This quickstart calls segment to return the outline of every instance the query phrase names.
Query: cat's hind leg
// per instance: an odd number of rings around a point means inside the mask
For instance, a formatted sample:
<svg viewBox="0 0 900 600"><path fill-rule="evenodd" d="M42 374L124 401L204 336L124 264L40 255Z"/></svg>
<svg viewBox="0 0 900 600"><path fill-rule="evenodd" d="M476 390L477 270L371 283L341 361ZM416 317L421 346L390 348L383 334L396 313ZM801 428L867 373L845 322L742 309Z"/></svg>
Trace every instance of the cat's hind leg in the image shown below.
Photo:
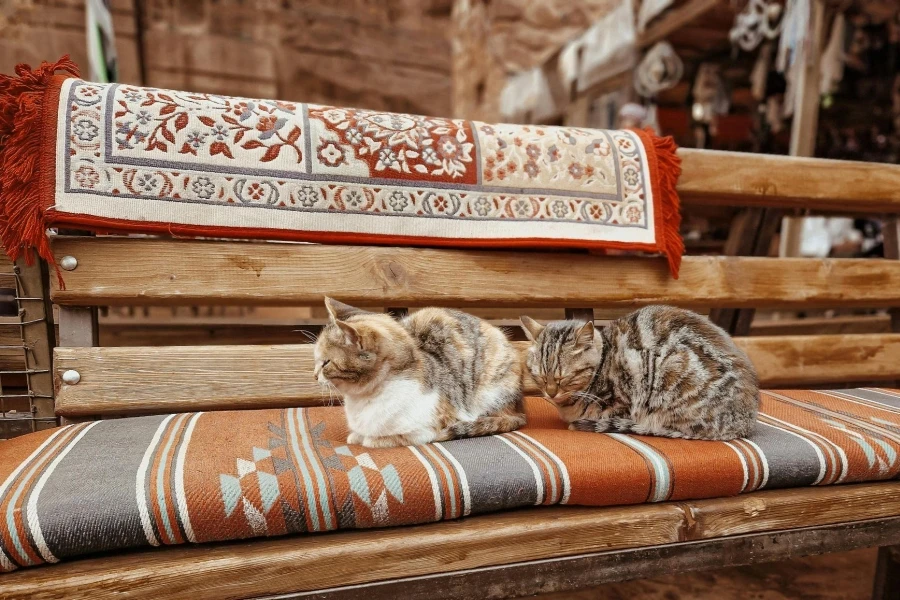
<svg viewBox="0 0 900 600"><path fill-rule="evenodd" d="M510 412L501 414L483 416L471 421L454 423L444 430L446 437L440 436L444 439L475 437L504 433L516 430L525 425L526 421L525 414Z"/></svg>

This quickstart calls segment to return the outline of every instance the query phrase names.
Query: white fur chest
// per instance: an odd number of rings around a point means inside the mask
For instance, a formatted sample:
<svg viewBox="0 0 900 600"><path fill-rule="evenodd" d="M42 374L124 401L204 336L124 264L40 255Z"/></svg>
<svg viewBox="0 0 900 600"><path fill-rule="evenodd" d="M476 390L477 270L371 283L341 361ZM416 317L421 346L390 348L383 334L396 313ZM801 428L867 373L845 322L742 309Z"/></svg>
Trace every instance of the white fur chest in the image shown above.
<svg viewBox="0 0 900 600"><path fill-rule="evenodd" d="M419 382L405 379L386 382L382 389L377 395L361 400L350 397L345 398L345 409L350 430L365 436L377 437L406 434L426 429L432 429L435 424L435 415L439 400L437 392L423 390Z"/></svg>

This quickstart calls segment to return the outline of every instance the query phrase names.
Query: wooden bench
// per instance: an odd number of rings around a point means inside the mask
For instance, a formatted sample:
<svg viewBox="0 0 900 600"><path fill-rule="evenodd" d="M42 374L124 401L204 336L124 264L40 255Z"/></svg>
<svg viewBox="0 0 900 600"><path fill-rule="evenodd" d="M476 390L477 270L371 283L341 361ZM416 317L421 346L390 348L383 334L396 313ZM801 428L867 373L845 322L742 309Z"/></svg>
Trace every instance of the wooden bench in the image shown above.
<svg viewBox="0 0 900 600"><path fill-rule="evenodd" d="M58 237L52 242L56 258L74 257L78 266L65 273L66 289L52 289L52 299L59 307L60 346L55 350L56 410L65 420L179 411L314 405L322 398L312 374L312 353L309 344L255 346L135 347L97 347L96 306L115 305L319 305L324 294L359 305L405 307L436 305L461 307L556 308L570 315L591 316L591 307L628 308L657 302L700 308L900 307L900 260L833 260L742 257L686 257L678 281L670 278L664 259L637 257L603 257L580 254L338 246L103 237ZM249 598L274 596L296 598L504 598L692 569L731 566L862 547L900 545L900 482L754 492L739 497L608 508L552 507L497 513L429 525L148 550L24 570L0 577L0 596L7 598ZM900 213L900 167L683 150L684 172L679 188L685 203L801 208L889 215L889 253L898 257L896 213ZM768 386L842 385L860 381L895 382L900 376L900 323L895 315L892 333L739 338ZM887 548L881 554L879 598L896 597L887 574L898 567ZM78 385L64 385L59 378L66 369L80 372Z"/></svg>

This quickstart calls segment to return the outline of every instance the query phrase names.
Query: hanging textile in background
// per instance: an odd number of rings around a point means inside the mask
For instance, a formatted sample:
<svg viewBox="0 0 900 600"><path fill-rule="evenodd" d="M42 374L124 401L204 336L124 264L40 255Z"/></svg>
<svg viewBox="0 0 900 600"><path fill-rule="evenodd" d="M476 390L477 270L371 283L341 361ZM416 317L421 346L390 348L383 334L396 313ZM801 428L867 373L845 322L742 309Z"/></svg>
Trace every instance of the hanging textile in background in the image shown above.
<svg viewBox="0 0 900 600"><path fill-rule="evenodd" d="M832 27L830 38L821 58L821 68L820 91L822 95L830 94L836 91L838 85L843 78L845 58L844 46L847 28L844 13L840 13L835 17Z"/></svg>
<svg viewBox="0 0 900 600"><path fill-rule="evenodd" d="M668 42L663 41L658 43L648 50L635 71L634 78L634 87L640 96L647 98L651 98L655 96L661 91L672 88L680 81L683 74L683 64L673 48Z"/></svg>
<svg viewBox="0 0 900 600"><path fill-rule="evenodd" d="M782 22L780 18L782 14L782 6L775 0L750 0L744 10L735 17L735 22L729 34L731 42L745 51L753 51L762 41L775 39L781 31Z"/></svg>
<svg viewBox="0 0 900 600"><path fill-rule="evenodd" d="M117 81L117 57L112 17L110 11L109 0L86 0L86 22L88 59L89 65L89 78L94 81L106 83Z"/></svg>
<svg viewBox="0 0 900 600"><path fill-rule="evenodd" d="M785 118L793 115L797 96L796 91L801 71L804 67L807 59L807 43L810 33L811 8L810 0L787 0L785 14L782 24L782 32L775 60L776 69L780 72L785 73L786 87L783 109Z"/></svg>
<svg viewBox="0 0 900 600"><path fill-rule="evenodd" d="M644 32L648 23L658 16L665 10L673 4L673 0L642 0L638 11L637 24L637 32Z"/></svg>
<svg viewBox="0 0 900 600"><path fill-rule="evenodd" d="M611 11L598 21L579 38L569 43L562 51L560 58L560 74L566 89L571 89L571 84L577 81L577 90L583 91L600 82L633 69L637 61L637 40L633 4L633 0L623 0Z"/></svg>
<svg viewBox="0 0 900 600"><path fill-rule="evenodd" d="M500 124L168 90L127 85L88 83L77 78L75 65L66 59L32 71L21 65L15 77L0 76L0 130L0 232L5 250L14 256L35 247L46 260L54 260L44 229L53 225L102 231L332 243L498 248L570 248L661 253L667 255L672 273L677 274L683 248L679 232L680 215L676 184L681 169L674 142L639 130L610 131L571 127ZM53 75L61 69L73 77Z"/></svg>
<svg viewBox="0 0 900 600"><path fill-rule="evenodd" d="M557 105L552 94L549 80L541 67L536 68L510 76L500 95L500 113L503 119L513 122L545 122L559 115L561 110Z"/></svg>

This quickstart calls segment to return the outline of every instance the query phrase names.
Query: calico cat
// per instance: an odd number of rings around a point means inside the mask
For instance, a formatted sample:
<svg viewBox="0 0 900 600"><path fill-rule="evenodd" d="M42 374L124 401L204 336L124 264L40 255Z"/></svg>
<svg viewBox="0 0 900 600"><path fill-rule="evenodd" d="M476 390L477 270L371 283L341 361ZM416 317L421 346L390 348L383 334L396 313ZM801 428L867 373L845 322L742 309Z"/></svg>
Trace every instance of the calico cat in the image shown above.
<svg viewBox="0 0 900 600"><path fill-rule="evenodd" d="M458 311L435 308L422 309L398 321L386 314L366 312L326 297L325 303L331 319L317 339L314 351L316 378L323 384L332 385L342 394L350 433L346 442L371 447L415 445L461 437L479 436L515 430L525 424L522 402L520 357L500 329L476 317Z"/></svg>
<svg viewBox="0 0 900 600"><path fill-rule="evenodd" d="M675 438L726 440L747 436L754 430L759 402L758 379L752 363L725 332L705 318L686 310L664 306L648 306L612 322L602 331L595 330L593 322L557 321L544 326L527 317L521 319L526 335L533 342L526 359L527 367L546 398L553 402L570 429L597 432L626 432Z"/></svg>

